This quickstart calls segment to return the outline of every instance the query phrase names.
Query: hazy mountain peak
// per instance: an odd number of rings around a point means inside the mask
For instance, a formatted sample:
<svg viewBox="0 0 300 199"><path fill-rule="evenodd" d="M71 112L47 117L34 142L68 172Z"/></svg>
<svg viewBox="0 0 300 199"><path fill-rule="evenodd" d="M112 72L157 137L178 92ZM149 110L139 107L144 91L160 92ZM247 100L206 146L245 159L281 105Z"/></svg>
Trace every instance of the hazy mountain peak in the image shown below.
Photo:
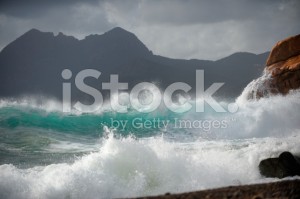
<svg viewBox="0 0 300 199"><path fill-rule="evenodd" d="M18 40L24 40L28 39L32 41L37 40L43 39L41 40L48 39L54 40L57 39L66 39L79 40L75 38L76 37L65 35L64 33L60 32L56 35L52 32L46 32L38 30L39 29L32 28L17 39Z"/></svg>
<svg viewBox="0 0 300 199"><path fill-rule="evenodd" d="M43 32L37 29L33 28L31 29L25 33L20 37L18 38L29 37L38 37L42 35L46 35L49 36L54 37L54 33L52 32Z"/></svg>
<svg viewBox="0 0 300 199"><path fill-rule="evenodd" d="M109 47L122 49L127 53L131 52L131 54L141 55L145 56L153 54L151 52L145 45L142 41L140 41L136 35L124 29L119 27L116 27L104 33L102 36L104 40L109 41L110 44Z"/></svg>
<svg viewBox="0 0 300 199"><path fill-rule="evenodd" d="M101 35L89 35L85 39L79 40L71 36L67 36L62 33L55 34L51 32L43 32L33 28L4 48L0 54L0 66L1 70L0 77L0 96L12 97L22 94L38 94L43 91L45 94L54 96L61 99L61 85L63 80L60 75L62 70L66 68L72 69L72 71L80 71L86 68L96 69L102 72L101 79L107 80L110 74L122 74L123 81L127 81L130 86L142 81L158 82L163 89L170 84L179 81L188 83L190 85L195 85L195 71L199 69L205 69L206 78L210 82L225 82L227 83L220 95L229 96L237 96L246 85L260 74L266 59L267 53L257 55L250 53L236 53L228 57L215 61L191 60L170 59L159 56L154 56L144 44L133 34L119 27L117 27ZM74 93L75 91L79 97L80 92L73 89Z"/></svg>
<svg viewBox="0 0 300 199"><path fill-rule="evenodd" d="M35 28L33 28L31 29L24 34L32 34L37 33L41 33L43 32Z"/></svg>
<svg viewBox="0 0 300 199"><path fill-rule="evenodd" d="M134 34L120 27L116 27L106 32L105 34L128 34L132 35Z"/></svg>
<svg viewBox="0 0 300 199"><path fill-rule="evenodd" d="M55 36L58 37L66 37L68 35L66 35L61 32L60 32Z"/></svg>
<svg viewBox="0 0 300 199"><path fill-rule="evenodd" d="M116 27L108 31L101 35L97 34L91 34L87 36L86 36L84 40L91 40L98 39L102 37L121 38L133 38L138 39L134 34L124 29L119 27Z"/></svg>
<svg viewBox="0 0 300 199"><path fill-rule="evenodd" d="M70 41L76 41L74 42L80 41L78 39L73 36L65 35L64 33L60 32L55 36L56 39Z"/></svg>

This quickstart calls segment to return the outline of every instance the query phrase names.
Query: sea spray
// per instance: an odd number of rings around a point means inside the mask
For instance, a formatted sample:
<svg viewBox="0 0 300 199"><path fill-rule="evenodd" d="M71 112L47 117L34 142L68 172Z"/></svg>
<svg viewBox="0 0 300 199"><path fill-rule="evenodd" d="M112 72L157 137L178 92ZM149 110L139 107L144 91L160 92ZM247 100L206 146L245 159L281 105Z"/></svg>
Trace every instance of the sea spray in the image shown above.
<svg viewBox="0 0 300 199"><path fill-rule="evenodd" d="M271 90L276 89L271 87L270 83L272 79L272 76L270 72L269 72L265 69L260 77L256 79L251 81L244 89L242 93L237 99L238 102L244 101L254 100L258 100L263 97L269 97L272 95Z"/></svg>
<svg viewBox="0 0 300 199"><path fill-rule="evenodd" d="M269 138L238 140L224 140L212 141L202 140L186 143L166 141L162 136L142 139L136 139L132 137L116 139L111 133L107 139L103 139L98 151L85 155L69 164L63 163L24 169L18 169L15 165L7 164L0 166L0 188L1 198L63 198L67 197L74 198L104 198L127 197L160 194L167 191L174 192L188 191L232 185L270 181L275 179L263 179L259 174L257 166L261 159L278 155L281 151L288 150L292 152L300 151L299 142L299 136L282 138Z"/></svg>
<svg viewBox="0 0 300 199"><path fill-rule="evenodd" d="M282 151L290 151L296 154L300 152L299 122L300 112L299 91L294 91L285 96L272 96L255 101L247 101L240 98L235 101L239 108L236 113L217 113L209 109L204 113L187 112L183 114L177 114L163 109L149 114L145 114L132 110L125 115L108 110L92 114L84 113L77 114L73 113L67 114L55 109L49 108L49 103L44 102L40 105L20 101L2 100L0 110L0 152L1 156L0 175L0 198L105 198L128 197L162 194L166 192L181 192L225 186L256 183L277 180L275 179L266 179L260 175L257 167L260 161L265 158L278 156ZM174 128L174 122L167 128L136 129L128 127L123 131L110 125L111 118L118 120L125 120L132 121L136 118L170 120L175 118L193 121L227 121L227 128L211 128L208 132L201 128ZM226 108L228 102L220 103Z"/></svg>

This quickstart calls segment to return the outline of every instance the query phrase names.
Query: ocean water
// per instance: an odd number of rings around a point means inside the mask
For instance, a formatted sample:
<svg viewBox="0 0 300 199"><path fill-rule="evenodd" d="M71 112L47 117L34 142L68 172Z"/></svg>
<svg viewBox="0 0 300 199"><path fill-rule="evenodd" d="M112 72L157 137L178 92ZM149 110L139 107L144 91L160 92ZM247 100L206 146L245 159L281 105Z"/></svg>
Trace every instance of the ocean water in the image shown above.
<svg viewBox="0 0 300 199"><path fill-rule="evenodd" d="M61 112L61 104L53 100L36 100L35 98L0 100L0 198L109 198L128 197L163 194L167 192L177 193L233 185L239 185L275 181L279 179L265 178L259 174L258 165L261 159L278 156L282 151L290 151L296 154L300 152L300 91L294 91L285 96L273 96L258 100L246 101L246 96L256 82L252 82L235 102L238 107L238 111L234 113L217 113L207 106L204 113L197 113L193 110L182 114L177 114L162 108L148 114L142 113L130 108L128 113L118 113L108 108L94 113L79 113L75 111L68 113ZM192 126L183 125L182 121L190 121ZM221 106L228 107L228 102L223 101Z"/></svg>

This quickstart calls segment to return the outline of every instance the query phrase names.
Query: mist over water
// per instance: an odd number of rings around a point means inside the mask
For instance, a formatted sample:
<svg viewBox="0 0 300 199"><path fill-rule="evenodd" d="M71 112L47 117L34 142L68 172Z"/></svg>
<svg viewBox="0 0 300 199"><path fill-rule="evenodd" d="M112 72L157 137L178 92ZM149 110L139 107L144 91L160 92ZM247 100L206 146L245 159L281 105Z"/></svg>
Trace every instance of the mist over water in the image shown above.
<svg viewBox="0 0 300 199"><path fill-rule="evenodd" d="M259 174L258 166L259 161L265 158L278 156L282 152L287 150L297 154L300 150L300 101L300 91L294 91L285 96L272 96L258 100L246 100L247 93L254 87L250 84L235 102L238 106L238 111L234 113L217 113L207 105L204 113L197 113L193 110L182 114L176 114L162 107L152 113L146 114L130 108L128 113L118 113L112 110L105 105L103 109L95 113L79 113L75 111L68 113L61 113L61 104L52 100L45 100L41 103L32 98L20 100L0 100L0 198L105 198L128 197L161 194L168 192L179 192L197 190L224 186L256 183L277 180L263 177ZM194 121L193 128L179 128L179 121ZM159 127L155 125L155 121L169 121L168 125ZM128 121L127 125L123 128L116 125L118 121ZM146 120L153 123L148 128L142 125ZM224 108L228 108L228 102L220 102Z"/></svg>

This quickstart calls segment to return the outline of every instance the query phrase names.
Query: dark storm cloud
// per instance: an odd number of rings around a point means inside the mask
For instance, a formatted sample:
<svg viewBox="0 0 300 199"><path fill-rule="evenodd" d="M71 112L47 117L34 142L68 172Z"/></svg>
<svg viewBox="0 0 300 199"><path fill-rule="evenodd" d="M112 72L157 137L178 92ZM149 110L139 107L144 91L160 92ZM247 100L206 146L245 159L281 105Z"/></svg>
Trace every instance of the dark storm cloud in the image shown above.
<svg viewBox="0 0 300 199"><path fill-rule="evenodd" d="M43 31L62 32L78 37L82 37L85 35L93 33L101 33L113 27L114 26L107 22L104 11L101 5L102 1L94 0L89 1L65 0L57 1L35 0L29 0L27 1L0 1L0 47L3 48L6 44L32 28L37 28Z"/></svg>
<svg viewBox="0 0 300 199"><path fill-rule="evenodd" d="M289 36L300 33L299 19L300 17L300 1L296 0L254 0L250 1L240 0L221 0L217 1L205 0L200 1L194 0L173 0L155 1L141 1L136 6L131 0L132 6L124 6L121 1L105 4L109 11L107 14L109 21L117 25L121 25L135 31L142 40L155 52L173 57L195 58L203 58L216 59L238 51L248 51L257 53L261 53L269 50L277 41Z"/></svg>
<svg viewBox="0 0 300 199"><path fill-rule="evenodd" d="M250 18L254 16L261 15L267 11L268 12L274 8L278 2L274 1L262 1L228 0L224 0L216 1L206 0L202 1L194 0L190 0L184 1L176 0L174 1L162 1L160 6L156 7L156 1L149 1L148 5L151 9L146 10L145 18L149 19L151 21L156 22L160 22L178 24L203 23L211 23L224 21L229 20L244 20Z"/></svg>
<svg viewBox="0 0 300 199"><path fill-rule="evenodd" d="M78 4L82 3L83 1L77 0L18 0L1 0L0 3L0 12L7 15L17 17L36 17L47 13L49 10L54 9L61 7L67 7ZM95 5L99 3L101 1L97 0L87 0L89 1L85 1L84 0L84 4L88 4Z"/></svg>
<svg viewBox="0 0 300 199"><path fill-rule="evenodd" d="M123 1L120 0L116 1L112 1L115 7L121 12L127 12L135 9L139 9L142 19L146 22L182 25L201 23L210 23L221 22L229 20L236 20L241 21L267 17L267 18L271 17L278 12L282 12L286 6L292 6L295 10L300 8L300 2L296 0L223 0L166 0L136 1ZM300 16L300 12L298 11L296 16ZM284 14L290 15L289 12Z"/></svg>
<svg viewBox="0 0 300 199"><path fill-rule="evenodd" d="M269 50L276 41L292 35L300 33L299 21L300 17L300 1L296 0L192 0L91 0L87 1L71 0L62 0L58 1L48 0L30 0L24 1L2 0L0 4L0 44L1 48L31 28L37 28L43 31L61 32L81 38L92 33L100 34L116 26L120 26L133 32L155 53L178 58L199 58L216 59L237 51L247 51L259 53Z"/></svg>

